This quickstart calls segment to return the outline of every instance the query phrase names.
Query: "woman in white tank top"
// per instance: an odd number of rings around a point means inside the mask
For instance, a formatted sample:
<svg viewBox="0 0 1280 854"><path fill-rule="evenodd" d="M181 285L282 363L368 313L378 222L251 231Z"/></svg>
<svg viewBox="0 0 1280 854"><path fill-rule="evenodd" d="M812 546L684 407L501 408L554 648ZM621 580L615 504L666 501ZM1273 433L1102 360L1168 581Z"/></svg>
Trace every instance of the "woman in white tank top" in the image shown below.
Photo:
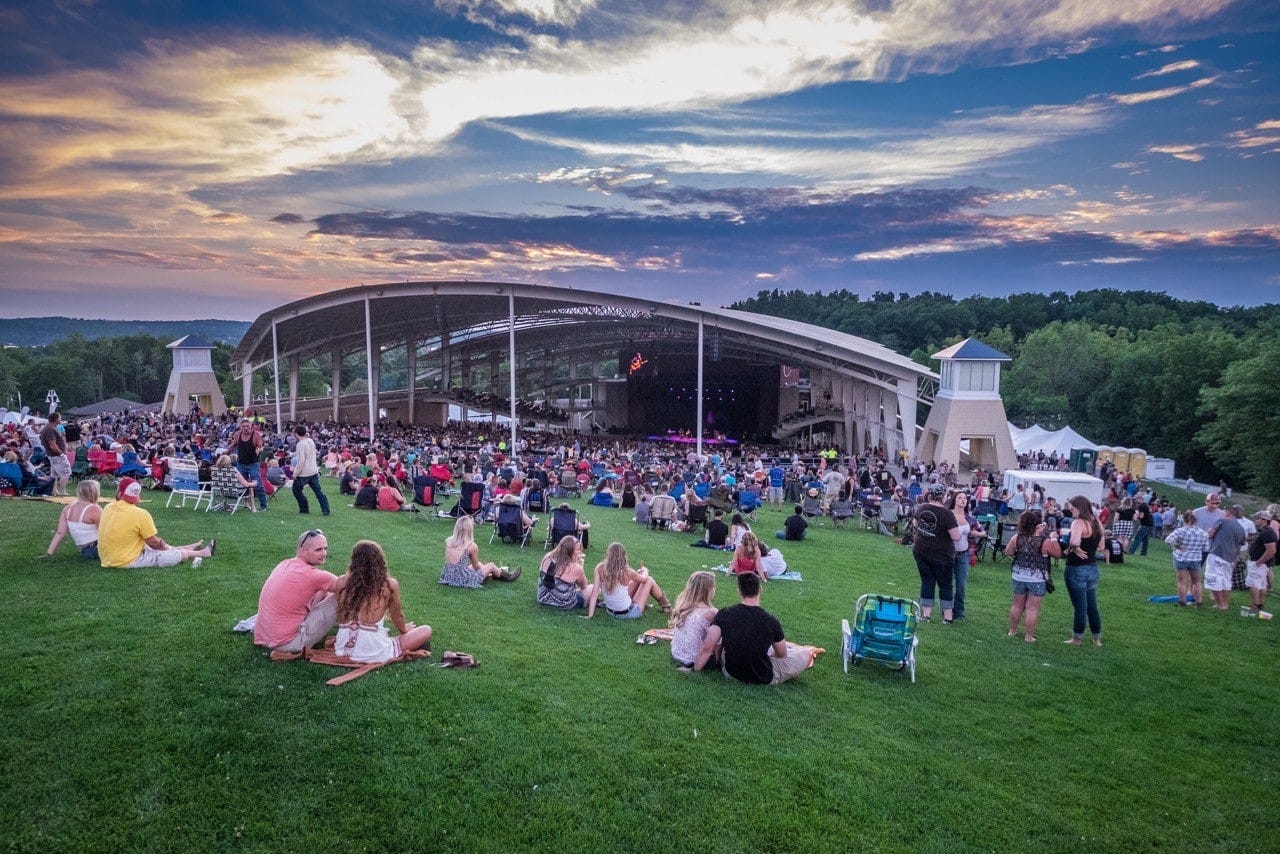
<svg viewBox="0 0 1280 854"><path fill-rule="evenodd" d="M58 526L53 538L46 552L47 556L52 556L61 542L69 534L83 557L98 560L97 542L98 538L98 528L101 512L98 502L100 491L99 483L91 479L85 479L78 484L75 502L64 507L59 517Z"/></svg>

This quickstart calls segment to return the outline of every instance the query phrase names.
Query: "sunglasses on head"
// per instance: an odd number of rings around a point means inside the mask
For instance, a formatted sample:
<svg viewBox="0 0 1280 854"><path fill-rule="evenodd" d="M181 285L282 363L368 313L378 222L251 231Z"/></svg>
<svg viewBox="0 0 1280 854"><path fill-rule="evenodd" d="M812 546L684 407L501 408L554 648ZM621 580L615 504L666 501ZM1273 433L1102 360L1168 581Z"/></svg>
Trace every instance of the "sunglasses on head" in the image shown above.
<svg viewBox="0 0 1280 854"><path fill-rule="evenodd" d="M303 536L302 541L304 545L311 537L323 535L323 531L319 529L308 530Z"/></svg>

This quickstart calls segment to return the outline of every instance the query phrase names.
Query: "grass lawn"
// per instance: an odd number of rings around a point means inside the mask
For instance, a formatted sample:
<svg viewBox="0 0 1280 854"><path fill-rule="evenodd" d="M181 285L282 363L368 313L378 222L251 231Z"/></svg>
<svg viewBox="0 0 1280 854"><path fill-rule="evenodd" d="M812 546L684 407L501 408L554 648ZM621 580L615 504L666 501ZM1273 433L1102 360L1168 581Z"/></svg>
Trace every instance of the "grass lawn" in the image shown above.
<svg viewBox="0 0 1280 854"><path fill-rule="evenodd" d="M770 583L763 600L792 639L829 649L798 681L775 688L739 686L716 675L677 673L666 645L636 646L636 633L663 622L655 611L634 622L547 612L533 602L539 548L480 544L482 557L527 568L519 581L467 592L437 585L448 520L354 511L338 500L332 517L300 517L286 492L262 515L165 510L163 493L147 493L145 505L170 543L218 536L218 554L198 569L105 571L80 559L67 543L57 558L41 559L59 508L47 502L0 500L0 623L6 652L0 688L5 716L0 807L7 846L21 850L726 850L1276 850L1280 623L1240 618L1241 592L1228 613L1148 604L1147 595L1173 593L1168 546L1153 542L1151 556L1104 569L1100 597L1106 647L1067 647L1072 612L1063 585L1046 600L1037 645L1006 637L1010 562L977 565L970 577L967 621L922 625L917 683L874 665L842 674L838 627L860 593L919 594L909 550L866 532L821 526L783 551L805 581ZM259 585L309 522L323 526L331 545L329 569L340 573L357 538L379 540L402 587L407 618L434 626L434 659L389 667L336 689L323 683L339 671L303 662L274 663L230 627L255 610ZM593 525L587 570L619 538L675 599L689 573L721 555L687 547L690 536L642 531L624 511L581 507ZM474 671L429 667L446 648L473 652L484 664ZM782 515L764 511L756 528L771 536ZM717 605L737 601L728 580L719 585Z"/></svg>

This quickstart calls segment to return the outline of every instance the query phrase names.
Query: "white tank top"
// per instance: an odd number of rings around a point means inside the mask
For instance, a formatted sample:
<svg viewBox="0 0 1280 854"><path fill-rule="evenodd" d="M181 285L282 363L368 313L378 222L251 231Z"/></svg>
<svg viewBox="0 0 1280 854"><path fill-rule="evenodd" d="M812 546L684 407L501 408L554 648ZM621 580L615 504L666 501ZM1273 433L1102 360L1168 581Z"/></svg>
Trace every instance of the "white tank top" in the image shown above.
<svg viewBox="0 0 1280 854"><path fill-rule="evenodd" d="M69 515L67 521L67 528L76 546L83 547L97 542L99 538L97 525L83 521L83 517L91 505L85 504L80 507L78 518L73 521Z"/></svg>

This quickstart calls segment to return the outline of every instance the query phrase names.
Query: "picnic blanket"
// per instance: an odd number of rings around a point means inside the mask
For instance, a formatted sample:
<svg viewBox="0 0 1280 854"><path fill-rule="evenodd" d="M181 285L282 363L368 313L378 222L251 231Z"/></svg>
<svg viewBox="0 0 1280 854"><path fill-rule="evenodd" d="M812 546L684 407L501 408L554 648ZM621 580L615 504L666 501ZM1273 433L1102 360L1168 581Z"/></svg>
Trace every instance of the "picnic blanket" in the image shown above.
<svg viewBox="0 0 1280 854"><path fill-rule="evenodd" d="M367 663L353 662L348 658L340 657L334 652L333 645L336 639L331 637L326 640L324 647L317 649L305 649L299 653L289 653L274 651L270 654L271 661L287 661L302 659L323 665L349 668L348 672L328 680L325 684L333 686L344 684L390 664L409 661L430 656L430 652L426 650L407 651L397 658L378 663Z"/></svg>
<svg viewBox="0 0 1280 854"><path fill-rule="evenodd" d="M802 581L801 573L793 570L788 570L785 572L777 575L769 576L768 581L780 580L789 581ZM717 571L726 574L730 573L729 567L724 565L713 567Z"/></svg>
<svg viewBox="0 0 1280 854"><path fill-rule="evenodd" d="M674 630L669 628L653 628L645 631L636 642L653 644L659 641L671 642L674 635ZM813 667L816 657L826 651L824 648L810 645L798 644L784 640L789 650L796 650L807 651L811 656L809 668Z"/></svg>
<svg viewBox="0 0 1280 854"><path fill-rule="evenodd" d="M1148 597L1148 603L1167 604L1177 603L1180 598L1176 595L1153 595ZM1187 595L1186 600L1187 603L1194 603L1195 599L1191 595Z"/></svg>

